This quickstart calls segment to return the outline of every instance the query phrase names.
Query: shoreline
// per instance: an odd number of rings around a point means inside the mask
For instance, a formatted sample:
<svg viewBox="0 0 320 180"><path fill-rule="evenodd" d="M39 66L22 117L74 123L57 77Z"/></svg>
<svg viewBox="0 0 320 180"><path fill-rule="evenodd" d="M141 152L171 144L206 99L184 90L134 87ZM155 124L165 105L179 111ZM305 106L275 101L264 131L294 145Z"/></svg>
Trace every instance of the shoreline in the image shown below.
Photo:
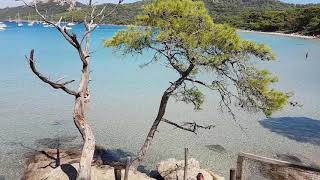
<svg viewBox="0 0 320 180"><path fill-rule="evenodd" d="M267 32L259 31L249 30L237 29L238 32L249 32L254 33L265 34L272 35L283 36L295 38L298 38L312 40L310 39L316 40L320 40L320 37L314 36L309 36L296 33L292 33L288 34L290 33L276 32Z"/></svg>
<svg viewBox="0 0 320 180"><path fill-rule="evenodd" d="M320 40L320 35L316 36L310 36L304 35L297 33L293 33L275 32L267 32L261 31L249 30L241 29L237 29L236 28L237 32L244 32L255 33L271 35L284 36L288 37L304 39L313 40ZM104 25L116 26L125 27L130 25L122 25L106 23L107 24L101 23L97 25L99 25L106 26ZM29 21L22 20L21 22L25 23ZM2 22L8 22L10 21L6 20Z"/></svg>

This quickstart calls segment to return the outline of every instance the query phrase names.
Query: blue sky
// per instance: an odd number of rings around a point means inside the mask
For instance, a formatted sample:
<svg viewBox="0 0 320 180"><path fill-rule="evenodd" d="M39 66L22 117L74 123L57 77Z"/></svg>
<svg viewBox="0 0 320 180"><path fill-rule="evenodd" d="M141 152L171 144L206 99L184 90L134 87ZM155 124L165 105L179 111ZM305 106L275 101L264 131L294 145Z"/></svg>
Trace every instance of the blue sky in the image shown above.
<svg viewBox="0 0 320 180"><path fill-rule="evenodd" d="M16 0L0 0L0 8L3 8L9 6L14 6L21 5L21 3L17 2L14 1ZM285 2L286 2L302 4L307 3L320 3L320 0L281 0ZM102 3L110 2L115 3L119 1L117 0L96 0L97 2ZM136 0L125 0L125 2L134 2L138 0ZM81 0L80 1L84 2L87 0Z"/></svg>

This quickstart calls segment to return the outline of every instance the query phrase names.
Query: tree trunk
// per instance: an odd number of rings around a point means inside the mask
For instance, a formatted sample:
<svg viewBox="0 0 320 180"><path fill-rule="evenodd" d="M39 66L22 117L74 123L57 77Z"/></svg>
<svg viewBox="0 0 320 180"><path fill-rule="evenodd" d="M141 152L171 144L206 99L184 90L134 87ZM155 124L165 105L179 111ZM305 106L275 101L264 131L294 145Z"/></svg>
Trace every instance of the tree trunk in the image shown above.
<svg viewBox="0 0 320 180"><path fill-rule="evenodd" d="M137 167L141 161L142 161L146 154L149 148L160 123L161 122L166 110L167 104L170 97L173 93L185 80L189 75L193 69L194 67L194 65L192 63L189 67L180 78L173 83L164 93L161 99L161 100L157 116L149 132L145 141L138 154L138 157L134 160L133 160L131 165L135 167Z"/></svg>
<svg viewBox="0 0 320 180"><path fill-rule="evenodd" d="M137 167L144 157L146 153L150 146L154 136L159 124L160 124L161 120L163 117L164 116L167 104L168 101L173 91L170 93L171 92L166 92L171 88L168 88L168 90L164 92L164 93L161 99L160 106L158 112L158 114L149 132L145 141L138 154L138 158L133 161L132 162L132 166ZM169 86L175 89L174 90L178 87L175 86Z"/></svg>
<svg viewBox="0 0 320 180"><path fill-rule="evenodd" d="M89 68L89 59L86 52L84 52L84 58L86 58L82 61L86 63L83 64L82 75L82 77L80 82L79 89L80 95L76 97L75 102L73 119L76 126L81 134L84 141L84 144L82 150L79 167L77 180L90 180L91 178L91 164L93 157L95 149L95 140L94 135L89 124L88 123L85 115L86 105L88 103L90 96L88 87L89 85L89 77L90 73Z"/></svg>
<svg viewBox="0 0 320 180"><path fill-rule="evenodd" d="M74 113L74 121L77 127L81 134L84 141L84 143L80 160L79 168L78 172L79 172L77 179L80 180L87 180L91 179L91 163L92 161L95 148L95 139L92 131L91 128L85 118L84 113L84 103L83 97L77 97L76 99Z"/></svg>
<svg viewBox="0 0 320 180"><path fill-rule="evenodd" d="M154 135L157 130L160 123L166 111L168 101L173 92L181 85L184 80L184 79L179 78L181 79L178 80L167 89L163 94L161 99L157 117L156 118L152 125L147 137L145 141L138 154L138 157L134 160L132 162L132 166L137 167L141 161L142 161L146 154L150 146L153 139Z"/></svg>

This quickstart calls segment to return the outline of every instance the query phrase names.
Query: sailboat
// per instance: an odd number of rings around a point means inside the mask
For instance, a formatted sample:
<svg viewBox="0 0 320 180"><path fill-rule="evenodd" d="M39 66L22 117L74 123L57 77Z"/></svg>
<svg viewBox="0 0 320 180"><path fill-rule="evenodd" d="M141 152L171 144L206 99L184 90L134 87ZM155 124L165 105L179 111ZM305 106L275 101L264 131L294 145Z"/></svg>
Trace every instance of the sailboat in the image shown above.
<svg viewBox="0 0 320 180"><path fill-rule="evenodd" d="M99 27L98 24L91 24L89 25L91 29L96 27L97 29Z"/></svg>
<svg viewBox="0 0 320 180"><path fill-rule="evenodd" d="M2 22L0 22L0 31L5 30L7 27L7 25Z"/></svg>
<svg viewBox="0 0 320 180"><path fill-rule="evenodd" d="M72 22L70 22L66 25L69 26L74 26L76 24L73 22L73 18L72 17Z"/></svg>
<svg viewBox="0 0 320 180"><path fill-rule="evenodd" d="M64 26L63 25L63 29L70 30L72 29L72 27Z"/></svg>
<svg viewBox="0 0 320 180"><path fill-rule="evenodd" d="M23 23L21 23L20 18L20 14L18 13L17 25L18 27L22 27L23 25Z"/></svg>
<svg viewBox="0 0 320 180"><path fill-rule="evenodd" d="M31 21L30 18L30 14L29 12L28 21L28 26L33 26L34 25L34 21Z"/></svg>
<svg viewBox="0 0 320 180"><path fill-rule="evenodd" d="M48 23L46 22L42 22L44 28L45 27L49 27ZM45 17L47 18L47 11L46 9Z"/></svg>

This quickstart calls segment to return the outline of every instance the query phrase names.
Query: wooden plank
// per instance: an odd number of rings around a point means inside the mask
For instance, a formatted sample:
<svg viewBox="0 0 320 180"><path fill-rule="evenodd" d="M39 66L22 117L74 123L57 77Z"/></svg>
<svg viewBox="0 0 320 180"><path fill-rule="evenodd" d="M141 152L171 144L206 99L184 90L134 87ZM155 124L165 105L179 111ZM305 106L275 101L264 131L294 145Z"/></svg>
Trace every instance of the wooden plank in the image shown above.
<svg viewBox="0 0 320 180"><path fill-rule="evenodd" d="M121 169L120 168L116 168L115 166L114 170L115 180L121 180Z"/></svg>
<svg viewBox="0 0 320 180"><path fill-rule="evenodd" d="M320 169L308 166L301 165L292 163L290 162L274 159L260 156L248 153L240 153L238 157L239 159L239 157L251 159L256 161L263 162L269 164L278 165L278 166L294 168L300 169L308 171L320 172ZM237 170L238 172L238 169Z"/></svg>
<svg viewBox="0 0 320 180"><path fill-rule="evenodd" d="M244 157L239 155L237 161L236 177L236 180L241 180L242 178L242 171L243 165Z"/></svg>
<svg viewBox="0 0 320 180"><path fill-rule="evenodd" d="M230 168L230 180L236 180L236 170L232 168L231 170Z"/></svg>
<svg viewBox="0 0 320 180"><path fill-rule="evenodd" d="M185 159L184 174L184 178L182 179L187 180L187 176L188 162L188 148L185 148Z"/></svg>
<svg viewBox="0 0 320 180"><path fill-rule="evenodd" d="M128 155L127 159L125 171L125 175L124 180L128 180L128 176L130 168L131 161L131 157L129 156Z"/></svg>

